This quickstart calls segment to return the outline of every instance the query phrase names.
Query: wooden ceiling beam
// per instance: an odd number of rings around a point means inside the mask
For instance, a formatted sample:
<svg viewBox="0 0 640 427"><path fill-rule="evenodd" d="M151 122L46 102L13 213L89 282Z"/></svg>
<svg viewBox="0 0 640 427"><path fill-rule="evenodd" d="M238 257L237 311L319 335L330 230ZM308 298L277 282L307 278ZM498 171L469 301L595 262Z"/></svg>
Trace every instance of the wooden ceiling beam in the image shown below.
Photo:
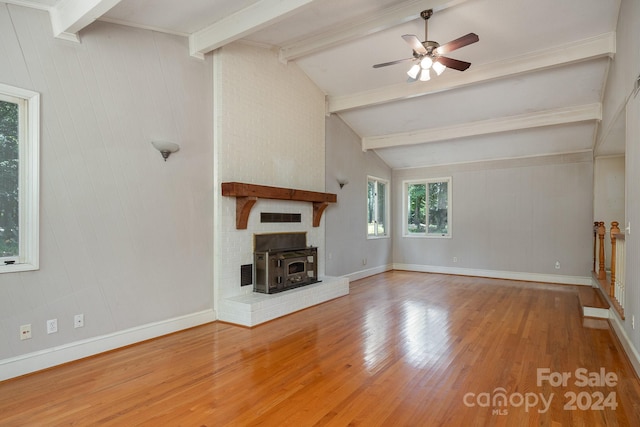
<svg viewBox="0 0 640 427"><path fill-rule="evenodd" d="M590 104L549 110L520 115L480 121L450 126L427 129L416 131L362 138L362 150L376 149L421 144L466 137L557 125L591 121L600 121L602 117L602 107L600 103Z"/></svg>
<svg viewBox="0 0 640 427"><path fill-rule="evenodd" d="M381 88L342 96L328 96L327 101L327 113L337 113L348 110L360 108L427 95L479 83L567 65L584 61L607 57L614 57L616 49L615 33L606 33L601 35L565 45L550 48L540 51L522 55L506 60L474 66L463 73L448 73L426 82L402 83Z"/></svg>
<svg viewBox="0 0 640 427"><path fill-rule="evenodd" d="M78 33L84 28L95 21L121 1L122 0L61 0L58 4L54 6L49 10L54 36L58 38L80 42Z"/></svg>
<svg viewBox="0 0 640 427"><path fill-rule="evenodd" d="M293 60L336 46L343 43L373 34L404 23L420 18L419 12L428 9L440 11L469 0L410 0L390 7L373 14L369 14L366 19L354 20L329 29L319 34L282 46L279 52L280 59L284 62Z"/></svg>
<svg viewBox="0 0 640 427"><path fill-rule="evenodd" d="M259 0L259 1L210 25L205 28L194 33L189 36L190 55L202 58L205 54L275 23L299 11L300 8L310 5L315 0Z"/></svg>

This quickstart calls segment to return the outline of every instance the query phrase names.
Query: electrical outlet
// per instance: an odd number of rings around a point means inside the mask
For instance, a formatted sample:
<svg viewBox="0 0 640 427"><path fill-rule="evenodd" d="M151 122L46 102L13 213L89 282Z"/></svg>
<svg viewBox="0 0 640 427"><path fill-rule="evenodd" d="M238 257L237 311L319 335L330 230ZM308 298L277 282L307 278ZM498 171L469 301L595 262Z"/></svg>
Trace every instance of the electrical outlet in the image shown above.
<svg viewBox="0 0 640 427"><path fill-rule="evenodd" d="M635 329L635 317L636 316L632 315L632 322L631 320L632 325L632 329L636 330Z"/></svg>
<svg viewBox="0 0 640 427"><path fill-rule="evenodd" d="M560 269L560 262L558 261L556 261L555 265L555 269Z"/></svg>
<svg viewBox="0 0 640 427"><path fill-rule="evenodd" d="M74 328L79 328L84 327L84 315L82 314L78 314L74 316Z"/></svg>
<svg viewBox="0 0 640 427"><path fill-rule="evenodd" d="M57 333L58 330L57 319L50 319L49 321L48 319L46 325L47 329L47 334Z"/></svg>
<svg viewBox="0 0 640 427"><path fill-rule="evenodd" d="M30 339L32 338L31 331L31 324L20 325L20 340L25 340Z"/></svg>
<svg viewBox="0 0 640 427"><path fill-rule="evenodd" d="M367 265L367 258L363 258L362 260L362 264L363 266Z"/></svg>
<svg viewBox="0 0 640 427"><path fill-rule="evenodd" d="M458 258L457 257L453 257L453 262L456 263L458 262Z"/></svg>

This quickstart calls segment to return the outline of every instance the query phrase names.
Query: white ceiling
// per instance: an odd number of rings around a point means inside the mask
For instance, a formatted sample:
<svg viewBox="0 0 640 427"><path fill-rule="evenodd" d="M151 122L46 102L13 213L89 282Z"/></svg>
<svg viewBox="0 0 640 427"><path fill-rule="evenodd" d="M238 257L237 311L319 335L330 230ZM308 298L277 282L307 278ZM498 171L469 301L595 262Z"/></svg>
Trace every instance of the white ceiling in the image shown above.
<svg viewBox="0 0 640 427"><path fill-rule="evenodd" d="M615 33L620 0L221 0L1 0L50 10L55 36L74 38L96 19L172 33L189 37L191 55L198 57L235 40L243 39L279 49L282 60L293 61L327 94L329 112L339 115L362 139L363 149L374 149L392 168L399 168L493 159L566 153L597 148L596 154L623 154L624 142L618 126L601 132L612 137L596 143L601 114L601 104L610 61L615 52ZM473 31L481 40L446 55L473 63L464 73L450 69L428 82L406 83L409 62L373 70L373 64L412 57L412 50L400 36L413 33L424 41L424 22L419 12L432 8L435 13L429 21L428 38L442 44Z"/></svg>

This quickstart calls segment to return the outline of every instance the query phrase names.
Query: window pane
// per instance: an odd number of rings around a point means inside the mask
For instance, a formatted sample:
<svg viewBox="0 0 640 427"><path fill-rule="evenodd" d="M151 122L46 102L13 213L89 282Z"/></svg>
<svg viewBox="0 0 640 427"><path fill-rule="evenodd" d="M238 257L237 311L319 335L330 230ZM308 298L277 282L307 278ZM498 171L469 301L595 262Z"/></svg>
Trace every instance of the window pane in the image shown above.
<svg viewBox="0 0 640 427"><path fill-rule="evenodd" d="M429 183L429 217L428 234L448 234L448 182L435 182L433 183Z"/></svg>
<svg viewBox="0 0 640 427"><path fill-rule="evenodd" d="M19 256L19 248L18 230L19 222L19 198L18 190L19 174L18 145L19 138L18 131L19 127L18 104L4 101L0 101L0 257Z"/></svg>
<svg viewBox="0 0 640 427"><path fill-rule="evenodd" d="M386 187L385 183L379 182L377 184L377 226L376 235L385 235L385 230L386 220L385 215L386 191Z"/></svg>
<svg viewBox="0 0 640 427"><path fill-rule="evenodd" d="M409 184L407 188L408 197L407 222L407 229L408 233L424 233L426 228L426 215L425 208L426 184Z"/></svg>
<svg viewBox="0 0 640 427"><path fill-rule="evenodd" d="M368 201L367 211L368 235L375 235L375 183L374 181L368 181L368 192L367 203Z"/></svg>

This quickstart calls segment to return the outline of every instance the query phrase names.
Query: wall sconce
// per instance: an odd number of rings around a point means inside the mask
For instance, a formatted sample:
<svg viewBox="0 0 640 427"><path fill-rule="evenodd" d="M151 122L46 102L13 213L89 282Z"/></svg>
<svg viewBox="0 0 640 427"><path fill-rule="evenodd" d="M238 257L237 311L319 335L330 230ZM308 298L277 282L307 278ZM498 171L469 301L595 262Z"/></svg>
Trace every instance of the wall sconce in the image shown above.
<svg viewBox="0 0 640 427"><path fill-rule="evenodd" d="M160 152L165 162L170 155L175 152L179 151L180 147L179 145L174 143L163 141L151 141L152 145Z"/></svg>
<svg viewBox="0 0 640 427"><path fill-rule="evenodd" d="M337 180L341 190L345 185L347 185L349 181L347 179L343 179L339 178Z"/></svg>

